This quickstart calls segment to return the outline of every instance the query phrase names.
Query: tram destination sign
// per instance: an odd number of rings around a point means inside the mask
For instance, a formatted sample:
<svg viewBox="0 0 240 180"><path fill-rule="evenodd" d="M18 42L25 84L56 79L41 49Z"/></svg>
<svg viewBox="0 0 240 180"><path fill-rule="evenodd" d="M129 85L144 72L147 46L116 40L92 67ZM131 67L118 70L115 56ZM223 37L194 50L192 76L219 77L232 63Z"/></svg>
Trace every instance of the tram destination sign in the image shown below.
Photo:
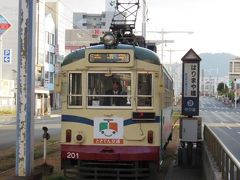
<svg viewBox="0 0 240 180"><path fill-rule="evenodd" d="M89 62L92 63L129 63L130 61L130 54L126 53L90 53L89 56Z"/></svg>
<svg viewBox="0 0 240 180"><path fill-rule="evenodd" d="M0 14L0 36L2 36L11 26L11 25L8 21L4 16Z"/></svg>
<svg viewBox="0 0 240 180"><path fill-rule="evenodd" d="M198 116L199 114L199 74L200 64L201 58L191 49L183 56L182 60L183 62L182 85L182 115L189 116Z"/></svg>

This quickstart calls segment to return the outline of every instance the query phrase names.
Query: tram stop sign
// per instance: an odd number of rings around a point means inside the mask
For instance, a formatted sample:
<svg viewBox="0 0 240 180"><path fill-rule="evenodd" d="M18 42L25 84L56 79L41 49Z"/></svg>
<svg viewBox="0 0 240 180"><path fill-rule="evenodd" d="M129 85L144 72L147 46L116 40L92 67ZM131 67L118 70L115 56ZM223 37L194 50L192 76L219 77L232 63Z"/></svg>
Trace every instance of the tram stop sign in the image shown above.
<svg viewBox="0 0 240 180"><path fill-rule="evenodd" d="M198 116L199 114L199 74L200 64L201 58L195 53L193 49L190 49L182 58L182 72L183 70L182 77L182 115L193 117L191 116Z"/></svg>
<svg viewBox="0 0 240 180"><path fill-rule="evenodd" d="M2 36L11 26L11 25L4 16L0 14L0 36Z"/></svg>

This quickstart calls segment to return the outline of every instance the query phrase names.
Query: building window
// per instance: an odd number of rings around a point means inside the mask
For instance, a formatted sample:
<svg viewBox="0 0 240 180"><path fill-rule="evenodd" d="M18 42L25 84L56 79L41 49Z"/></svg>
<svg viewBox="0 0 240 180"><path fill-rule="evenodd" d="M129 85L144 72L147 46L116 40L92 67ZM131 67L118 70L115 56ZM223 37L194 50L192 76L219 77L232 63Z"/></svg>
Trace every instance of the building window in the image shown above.
<svg viewBox="0 0 240 180"><path fill-rule="evenodd" d="M52 85L54 82L54 73L52 72L48 73L50 74L49 81Z"/></svg>
<svg viewBox="0 0 240 180"><path fill-rule="evenodd" d="M46 39L46 43L51 45L55 45L55 35L51 33L47 32L45 33Z"/></svg>
<svg viewBox="0 0 240 180"><path fill-rule="evenodd" d="M240 73L240 62L235 62L234 65L234 72L236 73Z"/></svg>
<svg viewBox="0 0 240 180"><path fill-rule="evenodd" d="M229 71L230 72L234 71L233 70L233 62L230 62Z"/></svg>
<svg viewBox="0 0 240 180"><path fill-rule="evenodd" d="M46 51L45 58L45 62L48 63L49 63L49 53L50 52Z"/></svg>
<svg viewBox="0 0 240 180"><path fill-rule="evenodd" d="M55 35L50 33L50 44L54 46L55 44Z"/></svg>
<svg viewBox="0 0 240 180"><path fill-rule="evenodd" d="M55 54L50 52L49 55L50 53L49 59L50 59L49 63L51 64L55 64Z"/></svg>

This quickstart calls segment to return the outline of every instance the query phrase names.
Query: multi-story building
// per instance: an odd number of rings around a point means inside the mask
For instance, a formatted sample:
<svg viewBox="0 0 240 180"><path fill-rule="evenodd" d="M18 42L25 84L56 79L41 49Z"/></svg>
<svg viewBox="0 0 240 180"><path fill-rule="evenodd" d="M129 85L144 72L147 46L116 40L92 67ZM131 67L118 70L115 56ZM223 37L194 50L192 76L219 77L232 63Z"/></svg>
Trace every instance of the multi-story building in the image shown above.
<svg viewBox="0 0 240 180"><path fill-rule="evenodd" d="M236 57L236 58L230 60L229 63L229 79L231 86L230 88L234 89L236 92L236 98L238 99L240 96L240 57Z"/></svg>
<svg viewBox="0 0 240 180"><path fill-rule="evenodd" d="M10 109L8 108L14 109L16 101L15 102L16 92L16 83L17 73L18 51L18 40L17 42L18 36L18 2L17 4L15 0L11 0L7 1L7 3L4 1L0 1L0 15L4 17L11 25L11 26L8 30L4 32L0 38L0 109ZM6 62L5 57L5 53L8 53L8 58L9 58Z"/></svg>
<svg viewBox="0 0 240 180"><path fill-rule="evenodd" d="M111 24L112 20L114 14L116 1L110 0L106 0L105 3L105 12L103 12L100 14L91 14L80 12L74 12L73 15L73 28L76 29L97 29L108 30Z"/></svg>
<svg viewBox="0 0 240 180"><path fill-rule="evenodd" d="M65 48L66 50L66 54L80 48L88 47L92 43L96 43L100 41L100 37L103 36L104 32L109 30L111 24L115 9L116 1L110 0L106 0L105 3L105 11L100 14L90 14L82 12L74 12L73 15L73 29L70 29L66 30L66 44Z"/></svg>
<svg viewBox="0 0 240 180"><path fill-rule="evenodd" d="M65 55L65 24L66 26L64 15L64 5L58 0L43 0L37 1L36 14L36 47L35 51L36 55L35 80L36 108L36 114L42 115L50 112L50 108L60 108L60 96L54 90L54 78L59 71L59 64L62 62ZM17 72L18 50L18 3L14 0L9 0L8 3L0 1L0 14L5 16L11 24L11 28L1 37L1 52L6 50L10 53L11 57L9 62L3 63L2 54L0 57L1 62L0 67L0 107L6 105L9 107L13 107L13 103L15 103L16 82ZM4 69L4 74L2 70L2 69Z"/></svg>
<svg viewBox="0 0 240 180"><path fill-rule="evenodd" d="M232 81L235 79L240 79L240 57L236 57L236 58L230 60L229 63L229 80Z"/></svg>
<svg viewBox="0 0 240 180"><path fill-rule="evenodd" d="M37 8L37 44L37 58L36 65L37 63L36 80L36 112L42 114L50 113L51 108L53 109L60 108L60 103L61 99L60 94L54 91L54 80L60 69L60 65L65 55L65 33L67 17L65 15L64 5L61 1L55 0L43 0L39 2Z"/></svg>

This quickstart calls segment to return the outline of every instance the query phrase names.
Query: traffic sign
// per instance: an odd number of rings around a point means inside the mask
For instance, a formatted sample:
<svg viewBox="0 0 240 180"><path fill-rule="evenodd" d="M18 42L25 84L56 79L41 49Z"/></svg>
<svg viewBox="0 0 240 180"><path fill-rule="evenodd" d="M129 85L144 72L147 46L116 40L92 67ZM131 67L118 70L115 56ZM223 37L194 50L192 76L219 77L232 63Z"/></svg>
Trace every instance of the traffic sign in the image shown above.
<svg viewBox="0 0 240 180"><path fill-rule="evenodd" d="M12 50L10 49L4 49L3 52L3 63L8 64L10 64L12 60Z"/></svg>
<svg viewBox="0 0 240 180"><path fill-rule="evenodd" d="M3 33L4 35L4 31L5 33L11 26L11 25L8 21L4 16L0 14L0 35L1 37Z"/></svg>

